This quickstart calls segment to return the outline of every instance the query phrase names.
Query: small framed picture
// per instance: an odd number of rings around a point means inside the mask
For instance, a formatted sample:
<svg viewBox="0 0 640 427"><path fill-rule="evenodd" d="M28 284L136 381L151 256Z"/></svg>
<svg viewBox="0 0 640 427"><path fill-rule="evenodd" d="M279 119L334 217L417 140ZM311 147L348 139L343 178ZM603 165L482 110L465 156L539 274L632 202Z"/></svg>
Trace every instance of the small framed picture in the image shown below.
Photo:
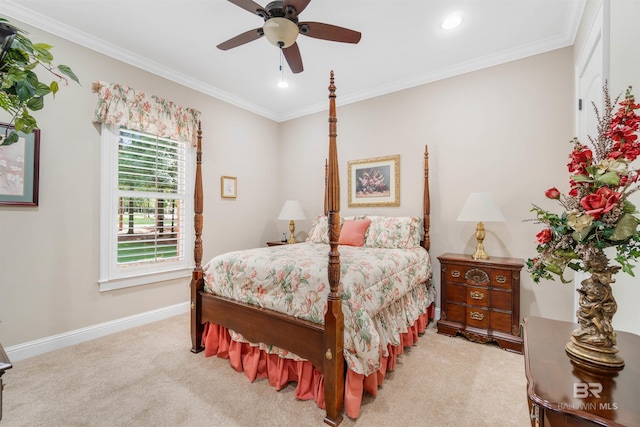
<svg viewBox="0 0 640 427"><path fill-rule="evenodd" d="M221 176L221 198L237 198L237 178L229 176Z"/></svg>
<svg viewBox="0 0 640 427"><path fill-rule="evenodd" d="M18 141L9 145L3 143L0 147L0 205L17 206L38 206L39 166L40 129L35 129L29 134L18 132ZM14 128L8 124L0 123L0 144Z"/></svg>

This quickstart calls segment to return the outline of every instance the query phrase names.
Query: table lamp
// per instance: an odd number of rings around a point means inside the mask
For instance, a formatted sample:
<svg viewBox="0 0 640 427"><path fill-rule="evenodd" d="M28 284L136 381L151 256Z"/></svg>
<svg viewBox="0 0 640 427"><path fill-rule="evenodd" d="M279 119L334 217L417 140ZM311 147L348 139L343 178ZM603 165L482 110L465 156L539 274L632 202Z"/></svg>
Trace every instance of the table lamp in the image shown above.
<svg viewBox="0 0 640 427"><path fill-rule="evenodd" d="M489 192L470 193L456 221L477 221L476 236L477 242L476 251L471 257L476 260L486 260L490 257L485 253L483 242L485 235L484 225L483 222L500 222L505 221L504 217L492 196Z"/></svg>
<svg viewBox="0 0 640 427"><path fill-rule="evenodd" d="M290 220L289 230L290 228L290 236L287 243L291 244L296 243L295 234L295 220L302 220L306 219L305 215L298 201L294 200L287 200L284 204L280 213L278 217L279 220Z"/></svg>

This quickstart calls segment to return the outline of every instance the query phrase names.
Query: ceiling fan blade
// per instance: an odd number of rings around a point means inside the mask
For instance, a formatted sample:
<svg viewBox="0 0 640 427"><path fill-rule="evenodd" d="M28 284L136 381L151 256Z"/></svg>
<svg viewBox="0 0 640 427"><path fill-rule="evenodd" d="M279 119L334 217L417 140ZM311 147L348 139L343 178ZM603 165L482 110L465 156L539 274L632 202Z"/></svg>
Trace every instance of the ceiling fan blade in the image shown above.
<svg viewBox="0 0 640 427"><path fill-rule="evenodd" d="M234 48L252 41L258 39L264 35L262 28L255 28L257 29L250 30L234 37L224 42L217 45L217 48L224 50L228 50Z"/></svg>
<svg viewBox="0 0 640 427"><path fill-rule="evenodd" d="M228 0L232 3L250 12L250 13L258 15L264 17L269 15L263 7L251 0Z"/></svg>
<svg viewBox="0 0 640 427"><path fill-rule="evenodd" d="M288 6L292 6L296 11L296 15L299 15L307 6L310 2L310 0L284 0L283 7L283 11Z"/></svg>
<svg viewBox="0 0 640 427"><path fill-rule="evenodd" d="M301 55L297 43L293 43L292 45L286 48L282 49L285 58L289 66L293 73L299 73L303 71L303 67Z"/></svg>
<svg viewBox="0 0 640 427"><path fill-rule="evenodd" d="M315 22L304 22L299 23L300 33L309 37L332 41L347 43L353 43L355 44L359 42L361 38L361 33L359 32L341 27L323 23Z"/></svg>

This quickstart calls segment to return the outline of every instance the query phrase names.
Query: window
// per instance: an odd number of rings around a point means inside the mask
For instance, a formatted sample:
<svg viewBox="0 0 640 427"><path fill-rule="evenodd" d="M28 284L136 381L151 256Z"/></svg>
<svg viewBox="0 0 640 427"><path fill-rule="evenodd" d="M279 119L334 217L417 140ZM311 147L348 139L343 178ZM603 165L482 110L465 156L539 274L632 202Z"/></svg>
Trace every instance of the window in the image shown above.
<svg viewBox="0 0 640 427"><path fill-rule="evenodd" d="M192 192L193 184L193 150L185 143L144 133L111 126L102 125L101 217L101 245L100 290L104 291L189 276L192 263L189 255L193 246Z"/></svg>

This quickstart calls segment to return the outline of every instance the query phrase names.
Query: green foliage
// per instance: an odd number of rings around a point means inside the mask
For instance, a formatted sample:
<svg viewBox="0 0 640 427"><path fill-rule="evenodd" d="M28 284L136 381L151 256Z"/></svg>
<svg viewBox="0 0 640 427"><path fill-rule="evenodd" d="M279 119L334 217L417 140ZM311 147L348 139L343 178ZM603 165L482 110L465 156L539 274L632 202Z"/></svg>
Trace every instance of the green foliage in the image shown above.
<svg viewBox="0 0 640 427"><path fill-rule="evenodd" d="M68 65L54 65L51 50L53 46L43 43L33 43L22 30L10 24L4 19L0 17L0 22L11 26L17 30L17 34L0 67L0 107L12 115L10 123L15 129L5 135L0 135L2 145L9 145L18 141L18 132L30 133L37 125L36 119L31 115L31 111L38 111L44 108L44 97L50 94L54 97L59 89L60 82L67 86L69 78L79 84L79 79ZM48 85L40 81L35 71L39 67L45 69L55 77Z"/></svg>

